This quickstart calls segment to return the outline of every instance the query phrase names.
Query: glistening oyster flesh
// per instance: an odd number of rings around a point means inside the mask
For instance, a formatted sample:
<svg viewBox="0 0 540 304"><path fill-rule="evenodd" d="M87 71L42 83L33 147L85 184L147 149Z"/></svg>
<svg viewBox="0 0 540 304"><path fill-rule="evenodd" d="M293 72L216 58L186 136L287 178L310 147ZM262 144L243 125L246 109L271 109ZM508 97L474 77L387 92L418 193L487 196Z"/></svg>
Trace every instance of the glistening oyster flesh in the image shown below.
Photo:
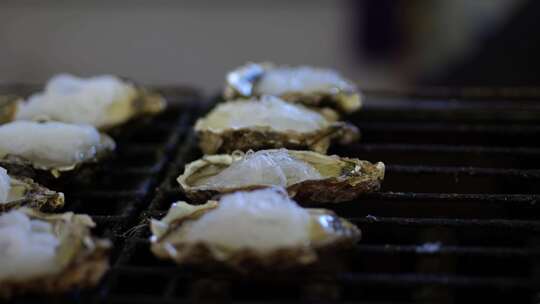
<svg viewBox="0 0 540 304"><path fill-rule="evenodd" d="M152 115L161 112L166 106L165 100L159 95L125 81L114 76L106 75L93 77L85 79L66 74L60 74L50 79L44 91L33 95L24 102L22 102L17 110L16 119L21 120L51 120L69 123L88 124L103 130L118 126L140 116Z"/></svg>
<svg viewBox="0 0 540 304"><path fill-rule="evenodd" d="M352 125L342 122L337 122L330 120L317 112L300 105L289 104L276 97L266 96L259 99L231 101L217 105L209 114L197 121L195 129L199 138L199 146L205 154L213 154L221 152L229 153L236 150L246 151L250 149L255 150L273 148L306 149L324 153L326 152L332 140L338 140L343 144L348 144L358 139L358 130Z"/></svg>
<svg viewBox="0 0 540 304"><path fill-rule="evenodd" d="M325 155L310 151L299 151L280 149L255 151L254 152L204 156L203 158L186 165L184 172L177 180L187 197L198 202L203 202L218 194L232 192L244 189L252 189L270 186L280 186L285 187L291 196L301 203L322 202L338 202L350 200L363 193L375 191L379 189L384 178L385 167L382 162L374 164L363 160Z"/></svg>
<svg viewBox="0 0 540 304"><path fill-rule="evenodd" d="M287 101L320 108L329 107L344 113L351 113L361 108L361 94L351 81L345 79L335 71L328 69L317 68L306 66L291 67L285 66L276 66L270 63L248 63L227 74L224 98L229 99L244 98L265 95L271 95L278 96Z"/></svg>
<svg viewBox="0 0 540 304"><path fill-rule="evenodd" d="M152 251L160 258L171 259L180 264L194 264L204 267L211 267L215 265L225 266L234 270L245 273L260 269L275 271L311 265L320 262L323 253L333 255L357 242L360 237L360 230L350 222L337 216L331 211L323 209L303 209L288 197L285 191L276 187L246 192L236 192L222 197L219 202L210 201L203 205L194 206L183 202L176 202L162 220L151 220L152 239Z"/></svg>
<svg viewBox="0 0 540 304"><path fill-rule="evenodd" d="M107 252L111 245L109 241L91 237L90 230L95 225L88 215L78 215L70 212L61 214L46 214L25 208L20 208L0 215L0 242L5 250L0 251L0 298L8 298L15 295L25 293L60 293L68 291L73 288L88 287L94 286L101 278L108 269L108 263Z"/></svg>
<svg viewBox="0 0 540 304"><path fill-rule="evenodd" d="M0 126L0 165L16 175L28 176L25 172L36 170L49 172L57 178L63 171L70 171L86 163L94 162L111 153L115 148L115 142L108 136L99 132L91 126L69 124L58 122L45 122L15 121Z"/></svg>

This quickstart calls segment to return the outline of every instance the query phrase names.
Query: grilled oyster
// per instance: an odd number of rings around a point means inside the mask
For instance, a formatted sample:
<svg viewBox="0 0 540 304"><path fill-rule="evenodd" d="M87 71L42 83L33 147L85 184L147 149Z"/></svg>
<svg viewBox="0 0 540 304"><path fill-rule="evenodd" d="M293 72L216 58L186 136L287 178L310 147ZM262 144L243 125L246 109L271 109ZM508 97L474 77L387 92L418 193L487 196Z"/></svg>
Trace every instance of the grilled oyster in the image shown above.
<svg viewBox="0 0 540 304"><path fill-rule="evenodd" d="M0 96L0 124L2 124L11 121L15 118L17 110L19 106L20 100L18 97L9 95L11 96Z"/></svg>
<svg viewBox="0 0 540 304"><path fill-rule="evenodd" d="M70 212L61 214L46 214L25 208L20 208L0 215L0 243L3 247L0 251L0 298L8 298L17 294L28 293L59 293L67 291L73 288L94 286L108 269L107 252L110 247L110 242L105 240L93 238L90 234L90 229L96 225L87 215L77 215Z"/></svg>
<svg viewBox="0 0 540 304"><path fill-rule="evenodd" d="M0 212L23 206L36 209L54 209L62 207L64 204L64 194L60 192L58 193L48 189L36 183L31 179L23 177L10 176L4 168L0 167Z"/></svg>
<svg viewBox="0 0 540 304"><path fill-rule="evenodd" d="M202 266L221 265L242 272L250 272L257 269L274 270L284 270L313 264L319 262L323 252L334 253L357 242L360 237L360 230L349 222L324 209L303 209L288 197L285 191L279 188L267 188L248 192L237 192L222 197L219 202L209 201L203 205L195 206L182 202L174 203L163 220L151 220L151 248L155 255L161 258L174 260L177 264L194 264Z"/></svg>
<svg viewBox="0 0 540 304"><path fill-rule="evenodd" d="M115 143L110 137L99 132L91 126L75 125L58 122L47 122L15 121L0 126L0 165L14 175L33 176L35 171L43 171L50 172L54 177L58 177L63 172L73 170L83 164L96 161L115 150Z"/></svg>
<svg viewBox="0 0 540 304"><path fill-rule="evenodd" d="M166 106L165 100L161 96L110 75L93 77L85 79L66 74L62 74L54 77L47 83L45 91L33 95L27 100L21 104L16 114L16 120L51 120L69 123L86 124L92 125L102 130L106 130L120 125L136 117L155 114L161 112Z"/></svg>
<svg viewBox="0 0 540 304"><path fill-rule="evenodd" d="M287 101L315 107L329 107L344 113L351 113L357 111L361 106L361 95L353 83L345 79L333 70L303 66L296 67L278 66L268 63L249 63L227 74L224 96L227 100L242 97L249 97L265 95L271 95L278 96Z"/></svg>
<svg viewBox="0 0 540 304"><path fill-rule="evenodd" d="M343 122L333 122L316 112L299 105L289 104L276 97L264 96L260 101L256 99L231 101L217 105L207 116L197 121L195 129L199 137L199 145L204 154L214 154L220 152L229 153L236 150L246 151L250 149L256 150L270 148L310 149L325 154L332 139L337 139L343 144L350 143L358 139L358 131L356 127Z"/></svg>
<svg viewBox="0 0 540 304"><path fill-rule="evenodd" d="M177 180L187 197L197 202L203 202L218 194L270 186L281 186L286 188L290 196L302 203L323 202L338 202L351 200L361 194L378 190L384 177L384 164L380 162L375 164L362 160L325 155L309 151L298 151L282 149L264 150L256 152L249 151L245 154L238 152L231 155L220 155L206 156L187 165L183 174L179 176Z"/></svg>

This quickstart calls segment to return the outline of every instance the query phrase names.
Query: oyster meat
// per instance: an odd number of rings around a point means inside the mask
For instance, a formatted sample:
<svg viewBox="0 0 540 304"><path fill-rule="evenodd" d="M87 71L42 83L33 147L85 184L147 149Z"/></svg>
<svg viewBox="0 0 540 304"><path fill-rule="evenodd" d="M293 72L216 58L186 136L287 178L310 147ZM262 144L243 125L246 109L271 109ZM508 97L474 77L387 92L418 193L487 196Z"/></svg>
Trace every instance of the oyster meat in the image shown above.
<svg viewBox="0 0 540 304"><path fill-rule="evenodd" d="M59 122L47 122L15 121L0 126L0 165L17 175L21 172L25 172L29 169L47 171L56 177L60 176L61 172L73 170L83 164L96 161L115 150L115 143L109 136L98 132L93 126L68 124Z"/></svg>
<svg viewBox="0 0 540 304"><path fill-rule="evenodd" d="M357 111L361 106L361 96L355 85L350 81L345 79L334 70L304 66L293 67L285 66L278 66L268 63L249 63L229 73L226 78L226 84L224 95L226 99L244 98L265 95L271 95L278 96L287 101L320 108L329 107L344 113L351 113Z"/></svg>
<svg viewBox="0 0 540 304"><path fill-rule="evenodd" d="M162 111L166 105L165 100L160 95L153 93L113 76L107 75L88 78L81 78L66 74L62 74L54 77L48 82L44 91L33 95L19 106L16 115L16 120L51 120L69 123L88 124L103 130L118 126L136 117L155 114Z"/></svg>
<svg viewBox="0 0 540 304"><path fill-rule="evenodd" d="M358 140L358 129L348 123L331 121L318 113L302 106L287 103L279 98L270 96L263 96L260 100L256 99L231 101L217 105L207 116L198 120L195 126L199 139L199 146L205 154L214 154L220 152L229 153L236 150L246 151L250 149L258 150L268 148L276 148L307 149L325 153L333 139L339 140L343 145Z"/></svg>
<svg viewBox="0 0 540 304"><path fill-rule="evenodd" d="M96 226L89 216L70 213L56 214L46 214L25 208L20 208L0 215L0 242L2 246L0 252L0 298L6 298L23 293L58 293L65 292L73 288L88 287L95 285L108 269L108 262L107 253L110 246L110 241L93 238L90 234L90 228Z"/></svg>
<svg viewBox="0 0 540 304"><path fill-rule="evenodd" d="M280 188L267 188L253 191L237 192L222 197L219 202L209 200L206 204L196 206L181 202L174 203L164 219L151 221L151 248L155 255L161 258L174 260L177 264L192 264L204 267L214 265L224 266L240 272L250 272L257 269L272 270L283 270L310 265L319 262L324 254L336 254L343 249L356 243L360 237L360 230L350 222L337 216L331 211L323 209L303 209L288 197L286 192Z"/></svg>
<svg viewBox="0 0 540 304"><path fill-rule="evenodd" d="M60 208L64 205L64 194L60 192L56 192L48 189L34 182L32 179L23 177L10 176L4 168L0 167L0 212L23 206L35 209L41 209L48 210Z"/></svg>
<svg viewBox="0 0 540 304"><path fill-rule="evenodd" d="M197 202L203 202L219 194L248 189L253 189L271 186L278 186L285 187L291 196L301 203L328 202L339 202L351 200L363 193L372 192L379 189L384 178L385 168L384 164L380 162L373 164L367 161L350 158L343 158L335 155L330 156L310 151L298 151L281 149L250 151L245 154L240 152L229 154L205 156L201 159L186 165L184 173L179 176L177 180L183 192L191 199Z"/></svg>

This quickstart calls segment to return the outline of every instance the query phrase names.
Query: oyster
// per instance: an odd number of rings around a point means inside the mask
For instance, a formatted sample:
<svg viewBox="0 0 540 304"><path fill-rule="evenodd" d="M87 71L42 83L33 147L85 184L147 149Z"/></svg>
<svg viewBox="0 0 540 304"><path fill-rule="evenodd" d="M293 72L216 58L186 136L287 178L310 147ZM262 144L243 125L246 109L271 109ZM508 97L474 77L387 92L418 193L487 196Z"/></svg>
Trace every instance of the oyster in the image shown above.
<svg viewBox="0 0 540 304"><path fill-rule="evenodd" d="M226 99L242 98L265 95L271 95L278 96L287 101L315 107L329 107L344 113L351 113L357 111L361 106L361 96L355 85L350 81L345 79L333 70L303 66L294 67L278 66L268 63L249 63L227 74L224 95Z"/></svg>
<svg viewBox="0 0 540 304"><path fill-rule="evenodd" d="M187 197L197 202L203 202L218 194L232 192L244 189L252 189L270 186L278 186L285 187L291 197L302 203L327 202L339 202L351 200L363 193L379 190L384 177L385 169L384 163L380 162L373 164L367 161L349 158L342 158L335 155L329 156L309 151L298 151L282 149L254 151L250 151L245 154L239 152L231 154L205 156L201 159L186 165L184 173L179 176L177 180Z"/></svg>
<svg viewBox="0 0 540 304"><path fill-rule="evenodd" d="M0 124L1 124L12 121L15 117L20 101L18 97L9 95L11 96L0 96Z"/></svg>
<svg viewBox="0 0 540 304"><path fill-rule="evenodd" d="M198 120L195 126L195 130L199 137L199 146L205 154L214 154L220 152L229 153L236 150L246 151L250 149L256 150L270 148L310 149L322 153L326 153L332 139L338 140L343 144L350 143L358 139L358 129L348 123L331 121L315 111L310 110L300 105L289 104L276 97L264 96L260 100L256 99L231 101L217 105L207 116Z"/></svg>
<svg viewBox="0 0 540 304"><path fill-rule="evenodd" d="M90 234L90 228L96 226L88 215L77 215L70 212L61 214L46 214L25 208L21 208L0 215L0 243L3 247L0 251L0 298L8 298L17 294L26 293L61 293L74 288L94 286L108 269L108 262L107 253L110 246L110 241L93 238Z"/></svg>
<svg viewBox="0 0 540 304"><path fill-rule="evenodd" d="M99 132L91 126L69 124L58 122L45 122L15 121L0 126L0 165L15 175L32 176L31 172L35 170L50 172L55 177L60 176L62 172L73 170L83 164L96 161L115 150L115 142L108 136Z"/></svg>
<svg viewBox="0 0 540 304"><path fill-rule="evenodd" d="M155 255L161 258L174 260L177 264L194 264L202 267L216 265L224 266L240 272L250 272L257 269L276 271L300 267L320 262L324 253L332 255L357 242L360 237L360 230L350 222L337 216L331 211L323 209L303 209L288 197L285 191L279 188L267 188L248 192L237 192L222 197L219 202L209 201L203 205L194 206L183 202L174 203L164 219L151 221L151 249Z"/></svg>
<svg viewBox="0 0 540 304"><path fill-rule="evenodd" d="M66 74L62 74L54 77L48 82L44 91L33 95L19 106L16 115L16 120L51 120L69 123L88 124L103 130L118 126L136 117L155 114L162 111L166 105L165 100L161 96L110 75L93 77L85 79Z"/></svg>
<svg viewBox="0 0 540 304"><path fill-rule="evenodd" d="M0 167L0 212L23 206L36 209L54 209L62 207L64 204L64 194L60 192L56 192L48 189L34 182L32 179L23 177L10 176L4 168Z"/></svg>

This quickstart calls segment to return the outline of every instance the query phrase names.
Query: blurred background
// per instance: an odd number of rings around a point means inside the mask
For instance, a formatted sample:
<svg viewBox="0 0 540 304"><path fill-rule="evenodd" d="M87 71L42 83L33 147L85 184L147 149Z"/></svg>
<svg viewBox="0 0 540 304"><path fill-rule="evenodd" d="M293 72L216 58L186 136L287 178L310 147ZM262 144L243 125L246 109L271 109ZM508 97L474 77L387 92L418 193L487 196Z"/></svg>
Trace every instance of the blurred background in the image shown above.
<svg viewBox="0 0 540 304"><path fill-rule="evenodd" d="M199 0L163 0L69 1L5 0L0 2L0 82L42 82L55 73L68 72L84 76L106 73L118 74L146 84L190 84L209 91L220 89L227 71L248 61L271 61L290 65L304 64L336 68L365 88L387 88L414 85L523 86L540 84L538 73L540 46L539 26L540 2L523 0L418 0L396 1L386 0L340 1L309 0L289 1L235 0L221 1Z"/></svg>

